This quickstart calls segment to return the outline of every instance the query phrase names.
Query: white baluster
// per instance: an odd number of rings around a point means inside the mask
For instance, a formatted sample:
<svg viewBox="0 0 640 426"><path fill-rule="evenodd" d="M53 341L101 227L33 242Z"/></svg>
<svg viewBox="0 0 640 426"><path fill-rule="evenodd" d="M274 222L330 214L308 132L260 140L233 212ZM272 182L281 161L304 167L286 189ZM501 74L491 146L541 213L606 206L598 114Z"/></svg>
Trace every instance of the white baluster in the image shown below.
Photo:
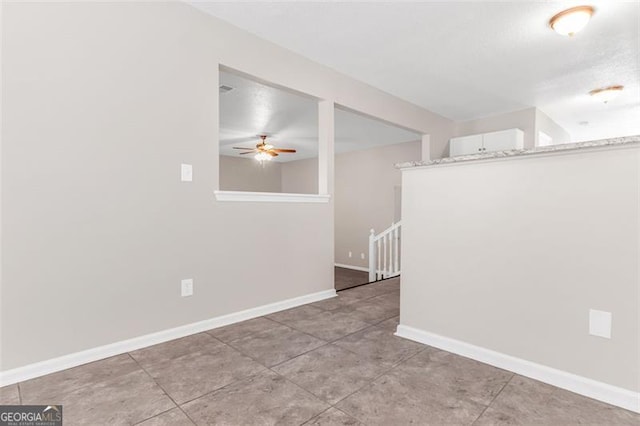
<svg viewBox="0 0 640 426"><path fill-rule="evenodd" d="M388 234L385 234L383 238L384 253L383 256L384 261L383 264L383 278L386 278L388 275L387 267L388 247L387 242L388 238Z"/></svg>
<svg viewBox="0 0 640 426"><path fill-rule="evenodd" d="M371 228L369 238L369 282L372 282L376 281L376 265L375 261L376 257L375 250L375 230Z"/></svg>
<svg viewBox="0 0 640 426"><path fill-rule="evenodd" d="M399 266L399 227L394 228L394 244L395 248L394 253L394 272L396 275L400 271Z"/></svg>
<svg viewBox="0 0 640 426"><path fill-rule="evenodd" d="M380 279L381 273L381 264L382 266L381 259L381 240L380 237L377 241L377 261L376 276L376 280Z"/></svg>
<svg viewBox="0 0 640 426"><path fill-rule="evenodd" d="M386 276L390 276L389 277L393 275L393 237L392 239L393 232L389 232L389 268L387 269L390 273Z"/></svg>

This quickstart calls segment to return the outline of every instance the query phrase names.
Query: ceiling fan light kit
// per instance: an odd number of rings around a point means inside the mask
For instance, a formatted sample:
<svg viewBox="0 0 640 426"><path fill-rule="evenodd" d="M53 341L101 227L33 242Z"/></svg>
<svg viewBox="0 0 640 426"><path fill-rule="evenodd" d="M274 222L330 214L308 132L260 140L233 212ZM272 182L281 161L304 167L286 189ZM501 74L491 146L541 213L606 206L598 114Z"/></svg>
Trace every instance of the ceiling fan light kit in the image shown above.
<svg viewBox="0 0 640 426"><path fill-rule="evenodd" d="M281 153L296 153L296 149L283 149L274 147L272 144L266 143L267 135L259 135L262 141L258 143L255 148L233 147L235 149L246 150L245 152L241 152L240 155L256 153L254 158L261 163L265 161L270 161L273 157L277 157Z"/></svg>

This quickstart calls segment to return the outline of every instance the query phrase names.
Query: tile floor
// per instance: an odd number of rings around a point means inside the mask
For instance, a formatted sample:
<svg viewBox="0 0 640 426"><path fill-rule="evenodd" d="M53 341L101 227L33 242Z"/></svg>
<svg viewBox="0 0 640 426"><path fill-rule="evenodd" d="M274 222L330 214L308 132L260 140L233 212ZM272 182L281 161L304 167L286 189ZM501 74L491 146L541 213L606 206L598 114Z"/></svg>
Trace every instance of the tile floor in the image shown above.
<svg viewBox="0 0 640 426"><path fill-rule="evenodd" d="M335 290L342 290L363 284L368 283L368 272L360 271L339 267L335 267L334 272Z"/></svg>
<svg viewBox="0 0 640 426"><path fill-rule="evenodd" d="M106 359L0 389L0 404L64 404L64 425L118 425L122 424L167 425L217 424L224 425L288 425L523 424L565 425L574 424L614 425L640 425L640 416L626 411L471 360L393 336L399 313L399 281L395 279L347 290L337 297Z"/></svg>

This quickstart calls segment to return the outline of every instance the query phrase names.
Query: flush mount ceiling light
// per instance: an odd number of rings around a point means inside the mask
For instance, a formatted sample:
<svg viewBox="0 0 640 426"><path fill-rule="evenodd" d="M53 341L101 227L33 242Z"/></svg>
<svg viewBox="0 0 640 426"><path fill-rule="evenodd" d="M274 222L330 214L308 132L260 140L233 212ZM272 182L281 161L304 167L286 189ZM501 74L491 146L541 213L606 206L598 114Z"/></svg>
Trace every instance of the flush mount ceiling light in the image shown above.
<svg viewBox="0 0 640 426"><path fill-rule="evenodd" d="M605 103L607 103L612 100L620 94L625 87L621 85L615 85L603 88L595 89L589 92L591 96Z"/></svg>
<svg viewBox="0 0 640 426"><path fill-rule="evenodd" d="M558 34L571 36L583 29L588 23L594 12L594 8L590 6L580 6L568 9L561 12L552 17L549 22L550 27L554 29Z"/></svg>

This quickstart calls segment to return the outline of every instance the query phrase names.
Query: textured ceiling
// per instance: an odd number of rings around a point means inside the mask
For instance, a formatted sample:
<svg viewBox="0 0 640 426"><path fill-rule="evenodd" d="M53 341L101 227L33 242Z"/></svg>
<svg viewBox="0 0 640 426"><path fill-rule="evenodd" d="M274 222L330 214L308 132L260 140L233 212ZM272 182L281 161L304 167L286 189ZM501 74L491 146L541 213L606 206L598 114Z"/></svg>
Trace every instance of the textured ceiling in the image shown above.
<svg viewBox="0 0 640 426"><path fill-rule="evenodd" d="M575 140L640 133L640 2L597 0L583 3L595 6L596 12L590 24L573 38L563 37L550 30L546 23L558 11L584 2L534 2L522 1L498 2L227 2L192 2L196 7L257 35L374 86L454 120L467 120L536 106L568 130ZM619 98L606 106L586 95L591 89L620 83L627 87Z"/></svg>
<svg viewBox="0 0 640 426"><path fill-rule="evenodd" d="M317 100L265 85L229 72L221 71L220 76L220 85L232 86L233 90L220 94L220 155L239 156L242 151L233 149L232 146L247 147L254 147L259 140L257 135L264 134L269 135L268 141L277 147L297 149L296 154L282 154L275 160L282 162L314 157L318 156L318 117ZM420 135L351 112L336 110L335 119L335 152L339 153L371 148L384 145L419 140Z"/></svg>

